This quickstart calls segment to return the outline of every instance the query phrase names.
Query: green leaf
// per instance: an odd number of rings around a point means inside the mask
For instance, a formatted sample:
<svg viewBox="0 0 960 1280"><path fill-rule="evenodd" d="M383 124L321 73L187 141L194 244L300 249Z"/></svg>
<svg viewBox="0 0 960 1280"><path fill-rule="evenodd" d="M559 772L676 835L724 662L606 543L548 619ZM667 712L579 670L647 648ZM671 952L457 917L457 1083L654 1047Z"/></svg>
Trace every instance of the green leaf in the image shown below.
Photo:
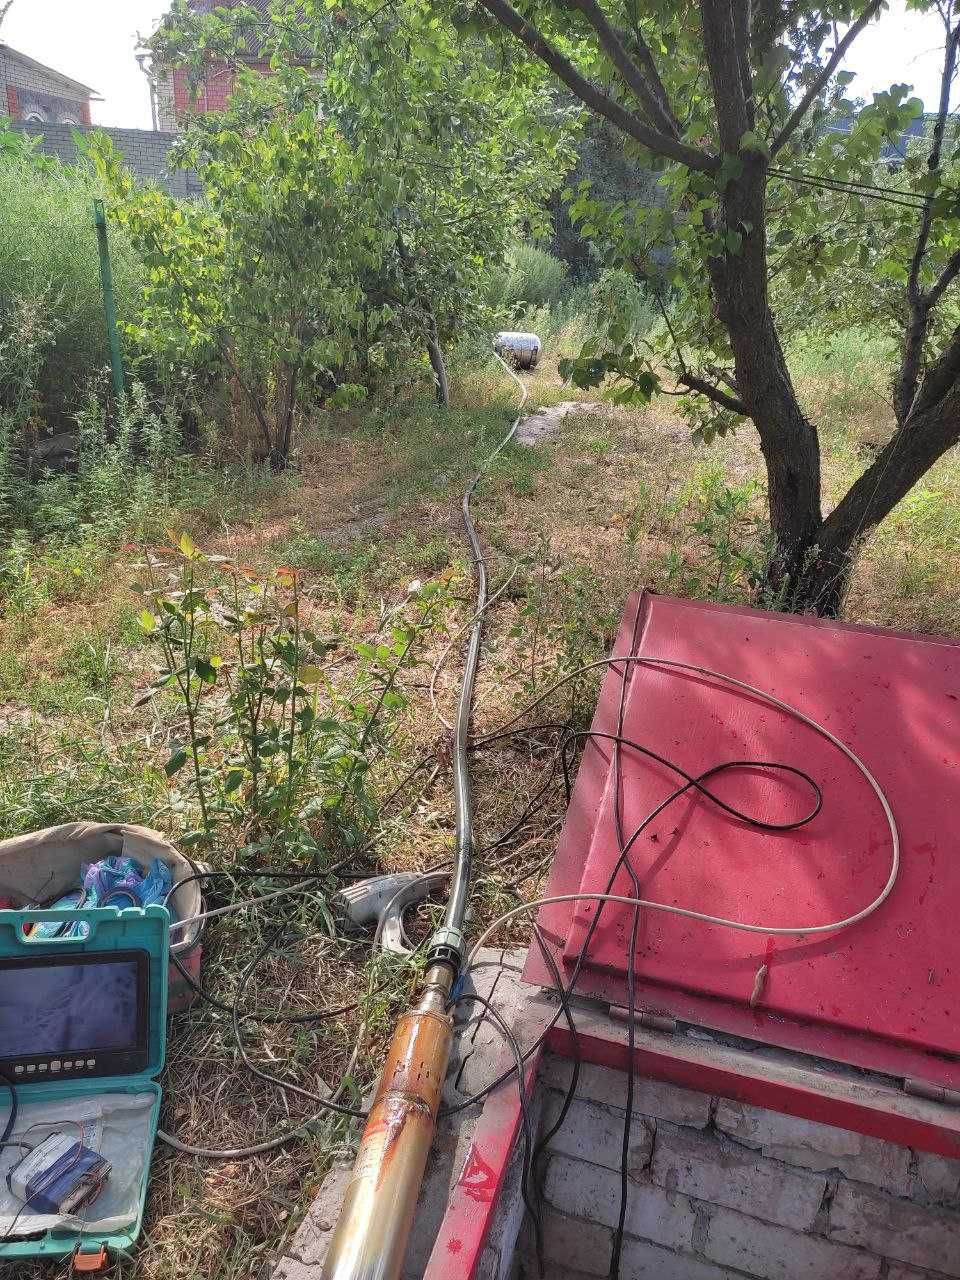
<svg viewBox="0 0 960 1280"><path fill-rule="evenodd" d="M138 614L138 621L144 633L149 635L156 631L158 624L158 618L152 611L145 609Z"/></svg>
<svg viewBox="0 0 960 1280"><path fill-rule="evenodd" d="M169 757L163 767L166 775L169 778L173 776L187 763L188 754L185 748L177 748Z"/></svg>
<svg viewBox="0 0 960 1280"><path fill-rule="evenodd" d="M200 658L195 661L194 668L195 672L199 678L207 684L212 685L216 682L217 676L217 668L211 660Z"/></svg>
<svg viewBox="0 0 960 1280"><path fill-rule="evenodd" d="M223 782L224 790L227 794L233 794L239 789L245 778L245 770L241 768L235 768L227 771Z"/></svg>
<svg viewBox="0 0 960 1280"><path fill-rule="evenodd" d="M197 554L197 548L188 534L183 532L179 540L179 548L183 555L189 559L195 558Z"/></svg>
<svg viewBox="0 0 960 1280"><path fill-rule="evenodd" d="M752 130L748 130L740 137L739 147L740 151L768 156L769 154L769 147L765 140L761 138L759 134Z"/></svg>

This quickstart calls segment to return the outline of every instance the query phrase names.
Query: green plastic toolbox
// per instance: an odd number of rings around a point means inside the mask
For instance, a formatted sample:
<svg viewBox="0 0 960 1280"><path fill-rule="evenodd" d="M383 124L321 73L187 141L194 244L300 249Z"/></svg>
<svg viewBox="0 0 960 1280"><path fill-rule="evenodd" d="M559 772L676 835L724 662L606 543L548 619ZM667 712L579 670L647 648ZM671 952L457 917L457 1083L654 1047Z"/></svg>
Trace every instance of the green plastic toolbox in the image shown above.
<svg viewBox="0 0 960 1280"><path fill-rule="evenodd" d="M71 911L0 911L0 1134L9 1121L12 1080L18 1109L8 1147L0 1152L0 1259L36 1257L55 1259L73 1255L76 1270L94 1270L103 1251L111 1258L130 1249L140 1232L153 1146L159 1119L161 1089L157 1081L165 1058L169 916L162 906L141 909L108 908ZM6 1176L28 1149L53 1132L83 1135L83 1144L111 1162L111 1172L100 1197L68 1218L34 1213L13 1195ZM46 921L63 924L87 923L86 937L30 939L30 925Z"/></svg>

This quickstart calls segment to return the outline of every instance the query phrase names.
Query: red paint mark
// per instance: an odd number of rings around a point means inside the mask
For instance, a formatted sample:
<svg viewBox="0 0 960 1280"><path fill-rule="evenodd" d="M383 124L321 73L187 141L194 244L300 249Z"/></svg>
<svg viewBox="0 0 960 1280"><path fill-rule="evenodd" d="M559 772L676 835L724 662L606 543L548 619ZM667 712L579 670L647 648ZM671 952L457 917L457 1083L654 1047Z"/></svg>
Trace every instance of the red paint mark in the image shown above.
<svg viewBox="0 0 960 1280"><path fill-rule="evenodd" d="M461 1252L463 1245L461 1240L455 1238L448 1241L446 1246L448 1251L449 1252L456 1255Z"/></svg>
<svg viewBox="0 0 960 1280"><path fill-rule="evenodd" d="M465 1165L458 1184L470 1198L482 1203L489 1203L493 1198L496 1186L496 1173L477 1151L475 1147L471 1147L470 1154Z"/></svg>

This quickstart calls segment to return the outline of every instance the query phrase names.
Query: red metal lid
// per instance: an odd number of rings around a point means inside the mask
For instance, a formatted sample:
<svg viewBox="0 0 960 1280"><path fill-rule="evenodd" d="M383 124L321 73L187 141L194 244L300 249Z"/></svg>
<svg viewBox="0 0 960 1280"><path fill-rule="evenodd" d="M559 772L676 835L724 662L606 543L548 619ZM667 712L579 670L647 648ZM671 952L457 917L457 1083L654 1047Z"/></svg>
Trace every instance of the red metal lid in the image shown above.
<svg viewBox="0 0 960 1280"><path fill-rule="evenodd" d="M901 831L903 866L890 898L868 919L838 933L787 937L745 933L647 910L642 913L636 964L638 1006L724 1031L877 1070L960 1087L960 859L956 855L960 809L960 645L948 641L644 594L631 600L614 652L648 654L709 667L767 690L825 725L862 758L888 796ZM776 760L806 769L824 789L823 810L809 825L789 833L752 830L698 795L685 795L654 821L635 844L633 861L648 898L767 926L809 925L845 918L875 898L890 870L891 839L879 801L854 765L815 731L764 702L700 676L632 663L626 694L625 734L696 773L729 759ZM585 753L547 893L604 890L619 852L613 821L612 743L593 740ZM606 904L577 985L578 992L624 1005L631 908ZM731 804L769 820L784 821L809 809L809 789L768 773L737 770L710 784ZM670 771L625 748L622 759L624 827L627 833L677 784ZM583 902L543 908L540 920L569 976L597 905ZM611 667L604 683L593 728L615 732L622 675ZM551 982L536 947L530 949L525 977L549 986ZM630 878L621 871L613 891L630 894Z"/></svg>

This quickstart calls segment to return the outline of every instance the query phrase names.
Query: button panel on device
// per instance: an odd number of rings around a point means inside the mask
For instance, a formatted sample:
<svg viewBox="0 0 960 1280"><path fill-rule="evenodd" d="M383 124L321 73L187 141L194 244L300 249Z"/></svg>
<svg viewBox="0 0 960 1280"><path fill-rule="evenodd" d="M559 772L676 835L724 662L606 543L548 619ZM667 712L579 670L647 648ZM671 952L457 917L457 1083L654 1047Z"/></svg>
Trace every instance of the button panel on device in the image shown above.
<svg viewBox="0 0 960 1280"><path fill-rule="evenodd" d="M22 1062L13 1064L9 1069L15 1077L34 1076L50 1076L59 1075L65 1072L82 1072L93 1071L97 1069L99 1060L94 1057L89 1058L63 1059L55 1059L39 1062Z"/></svg>

